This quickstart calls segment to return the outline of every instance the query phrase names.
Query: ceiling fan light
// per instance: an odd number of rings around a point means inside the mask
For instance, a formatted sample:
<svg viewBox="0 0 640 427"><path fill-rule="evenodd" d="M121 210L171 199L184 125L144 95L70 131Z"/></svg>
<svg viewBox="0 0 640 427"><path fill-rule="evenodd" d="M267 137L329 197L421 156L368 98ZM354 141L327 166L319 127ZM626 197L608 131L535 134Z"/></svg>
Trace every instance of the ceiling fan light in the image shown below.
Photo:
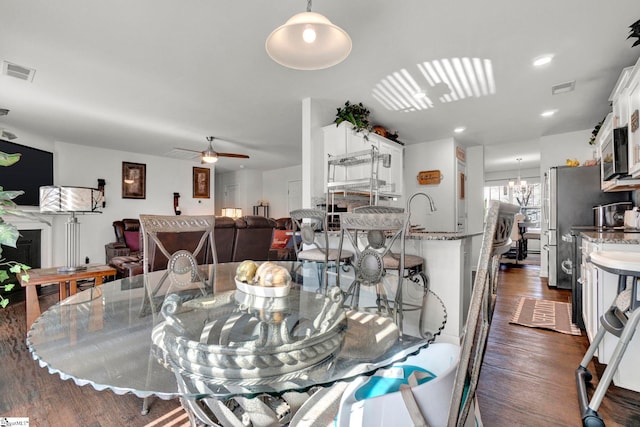
<svg viewBox="0 0 640 427"><path fill-rule="evenodd" d="M343 61L350 54L352 47L352 42L347 32L335 25L324 16L314 12L303 12L293 16L283 25L277 28L268 36L265 45L268 55L276 62L286 67L301 70L317 70L331 67Z"/></svg>
<svg viewBox="0 0 640 427"><path fill-rule="evenodd" d="M206 150L202 152L202 154L201 158L202 162L210 164L216 163L218 161L218 157L216 152L210 150Z"/></svg>

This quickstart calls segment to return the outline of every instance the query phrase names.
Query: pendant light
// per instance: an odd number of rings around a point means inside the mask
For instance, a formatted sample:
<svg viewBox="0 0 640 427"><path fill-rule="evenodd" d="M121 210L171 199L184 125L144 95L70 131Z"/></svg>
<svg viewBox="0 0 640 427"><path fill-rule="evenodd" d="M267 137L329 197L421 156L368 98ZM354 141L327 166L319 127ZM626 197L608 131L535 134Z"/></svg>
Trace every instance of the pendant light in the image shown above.
<svg viewBox="0 0 640 427"><path fill-rule="evenodd" d="M268 36L265 46L268 55L276 62L286 67L301 70L316 70L328 68L342 62L350 53L352 46L351 39L347 33L324 16L317 13L311 12L311 0L307 0L307 12L297 14L292 17L283 25L277 28Z"/></svg>

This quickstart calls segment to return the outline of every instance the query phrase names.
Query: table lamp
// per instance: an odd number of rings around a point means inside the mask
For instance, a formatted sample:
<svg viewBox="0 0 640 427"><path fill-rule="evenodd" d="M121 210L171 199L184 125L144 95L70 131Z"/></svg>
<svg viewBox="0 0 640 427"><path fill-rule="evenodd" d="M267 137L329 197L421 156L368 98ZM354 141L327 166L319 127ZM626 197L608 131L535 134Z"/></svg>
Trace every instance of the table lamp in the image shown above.
<svg viewBox="0 0 640 427"><path fill-rule="evenodd" d="M65 241L66 245L66 266L58 268L58 272L72 272L84 270L88 267L80 261L80 224L77 219L76 215L90 213L100 213L99 208L102 199L102 195L98 189L83 187L44 186L40 188L40 212L50 214L61 214L70 215L66 223L66 236Z"/></svg>

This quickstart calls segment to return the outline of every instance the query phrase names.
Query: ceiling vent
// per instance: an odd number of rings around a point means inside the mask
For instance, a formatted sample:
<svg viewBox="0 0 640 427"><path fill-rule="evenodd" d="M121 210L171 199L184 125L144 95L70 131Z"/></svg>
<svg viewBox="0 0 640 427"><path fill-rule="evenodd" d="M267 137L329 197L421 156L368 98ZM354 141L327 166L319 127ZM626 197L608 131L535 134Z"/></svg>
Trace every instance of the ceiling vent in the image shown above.
<svg viewBox="0 0 640 427"><path fill-rule="evenodd" d="M34 81L33 80L34 76L36 70L34 69L12 63L3 60L2 65L2 74L30 82Z"/></svg>
<svg viewBox="0 0 640 427"><path fill-rule="evenodd" d="M575 81L576 80L568 82L559 84L552 86L552 95L556 95L558 94L570 92L574 90L575 88Z"/></svg>

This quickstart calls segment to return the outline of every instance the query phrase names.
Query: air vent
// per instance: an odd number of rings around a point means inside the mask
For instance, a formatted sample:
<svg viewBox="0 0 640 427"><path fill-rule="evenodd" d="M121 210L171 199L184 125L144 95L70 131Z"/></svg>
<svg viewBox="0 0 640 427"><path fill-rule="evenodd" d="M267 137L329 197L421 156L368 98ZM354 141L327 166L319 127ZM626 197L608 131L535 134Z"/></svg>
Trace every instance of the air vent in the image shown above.
<svg viewBox="0 0 640 427"><path fill-rule="evenodd" d="M569 82L563 83L552 86L552 95L556 95L558 94L570 92L574 90L575 88L575 81L571 81Z"/></svg>
<svg viewBox="0 0 640 427"><path fill-rule="evenodd" d="M34 75L36 70L34 69L12 63L3 60L2 67L2 74L23 80L31 82L33 81Z"/></svg>

